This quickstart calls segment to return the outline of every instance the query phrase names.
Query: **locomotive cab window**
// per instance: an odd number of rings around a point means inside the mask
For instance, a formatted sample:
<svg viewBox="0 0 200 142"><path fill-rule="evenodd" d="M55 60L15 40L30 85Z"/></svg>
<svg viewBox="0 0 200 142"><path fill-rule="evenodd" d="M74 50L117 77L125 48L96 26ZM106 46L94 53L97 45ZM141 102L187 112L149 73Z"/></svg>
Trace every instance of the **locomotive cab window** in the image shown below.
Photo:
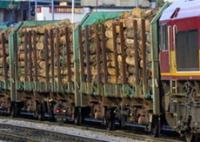
<svg viewBox="0 0 200 142"><path fill-rule="evenodd" d="M165 51L168 50L168 43L167 45L168 41L168 38L167 40L168 36L167 25L162 25L160 28L160 49L161 51Z"/></svg>
<svg viewBox="0 0 200 142"><path fill-rule="evenodd" d="M189 30L191 31L178 32L176 35L176 57L177 67L177 71L199 71L199 54L198 37L198 31L196 30Z"/></svg>

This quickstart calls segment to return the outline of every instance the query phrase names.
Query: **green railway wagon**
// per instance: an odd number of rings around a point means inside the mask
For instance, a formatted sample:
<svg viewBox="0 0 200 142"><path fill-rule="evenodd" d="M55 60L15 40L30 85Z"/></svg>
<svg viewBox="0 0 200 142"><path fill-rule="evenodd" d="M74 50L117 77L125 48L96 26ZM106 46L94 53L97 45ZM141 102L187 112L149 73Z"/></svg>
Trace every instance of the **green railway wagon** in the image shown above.
<svg viewBox="0 0 200 142"><path fill-rule="evenodd" d="M152 20L150 25L150 29L145 25L149 22L144 19L140 20L133 19L131 22L135 24L132 29L129 30L120 18L124 16L120 12L115 18L105 19L107 20L97 18L96 21L91 24L88 23L78 26L76 36L76 43L80 43L75 48L75 65L78 75L76 79L78 88L76 95L77 105L80 118L80 122L85 119L89 120L93 119L100 120L105 123L108 129L112 129L117 120L122 128L123 127L128 124L141 124L150 131L154 130L155 133L160 130L156 127L160 125L159 118L161 114L160 103L159 89L156 85L155 80L159 80L158 62L155 61L158 57L158 24L162 11L167 7L167 3L155 16ZM136 54L134 55L135 65L134 73L136 81L134 84L130 84L129 80L126 58L127 54L126 51L127 47L126 38L128 32L135 40L132 44L132 50L137 53L137 49L142 48L142 53L144 53L141 58L145 61L143 66L149 66L142 70L139 66L140 63L139 58L141 53ZM110 52L107 44L108 38L108 31L106 23L110 20L112 22L109 31L112 36L112 45L114 50L113 53L114 56L111 60L113 61L114 77L115 82L114 83L109 80L109 57ZM149 47L151 54L151 63L147 64L146 49L146 45L148 39L151 45ZM151 77L147 78L147 68L151 69ZM122 58L120 62L118 60L118 55Z"/></svg>
<svg viewBox="0 0 200 142"><path fill-rule="evenodd" d="M198 44L198 37L199 27L198 20L199 16L190 11L198 11L197 5L199 0L181 1L174 2L171 6L167 3L158 11L147 10L135 8L131 13L95 13L87 16L80 25L75 28L74 25L64 24L63 26L58 23L52 23L55 27L49 28L49 23L22 22L15 27L2 32L0 38L0 88L1 92L0 99L0 108L5 110L15 116L20 114L24 111L33 113L36 118L43 118L46 113L60 121L68 118L79 124L88 120L99 120L106 125L108 129L114 129L118 120L119 126L124 127L129 124L142 126L146 130L152 132L155 136L159 136L163 124L167 124L176 131L185 136L187 142L198 141L199 127L199 121L198 117L199 107L199 87L198 64L197 60L199 51ZM182 56L187 54L186 47L193 49L188 54L195 52L194 58L186 57ZM187 59L195 60L193 62L183 62L182 58ZM174 47L176 47L182 52L175 53ZM188 8L186 3L191 4L194 8ZM39 63L40 59L39 56L43 56L43 62ZM188 38L188 34L194 36L194 39ZM184 46L181 39L187 39ZM184 11L189 14L184 15ZM192 17L193 13L197 17ZM176 38L180 40L170 40ZM176 65L175 60L179 60ZM187 71L182 72L185 68Z"/></svg>
<svg viewBox="0 0 200 142"><path fill-rule="evenodd" d="M9 69L3 67L4 71L4 81L5 79L5 72L9 72L7 77L8 83L7 87L8 95L5 96L10 100L6 108L8 112L15 116L23 112L31 112L36 118L42 118L47 114L53 117L58 115L72 120L77 123L81 123L87 118L101 120L105 123L110 130L114 127L115 121L119 121L120 126L123 127L127 123L141 124L149 130L159 131L159 118L161 114L159 96L159 89L155 84L159 79L158 64L157 60L158 54L157 50L158 48L158 21L162 12L167 5L165 5L154 18L147 28L145 23L150 22L143 19L140 20L141 24L136 19L132 19L133 26L129 31L123 21L120 21L124 15L121 13L95 13L86 17L80 25L75 28L66 24L61 26L57 23L35 22L24 22L20 23L13 29L9 32L9 36L7 42L9 49L8 56ZM129 76L127 75L126 50L127 46L126 39L127 32L131 33L132 38L136 41L131 42L132 50L136 53L134 57L136 62L134 70L135 77L135 83L131 84L128 82ZM110 20L115 21L111 26L112 43L114 48L112 61L114 62L115 82L109 81L108 60L109 51L106 46L107 38L107 31L105 23ZM147 72L147 68L140 69L138 59L142 58L144 67L146 67L146 42L148 38L151 51L151 62L148 66L152 73L149 78L146 78ZM43 55L44 59L43 64L38 63L40 55ZM52 28L46 28L51 24L56 26ZM141 54L136 50L142 47ZM43 67L42 78L39 74ZM121 56L121 62L118 61L118 56ZM97 70L94 76L92 69ZM41 48L45 50L41 54L40 53ZM67 76L61 76L63 72ZM5 35L1 33L1 38ZM5 82L2 82L3 86L5 86ZM4 46L3 41L0 45ZM92 54L90 50L94 50Z"/></svg>
<svg viewBox="0 0 200 142"><path fill-rule="evenodd" d="M2 59L2 78L1 87L3 91L3 98L7 98L6 99L2 99L2 106L8 113L12 113L14 115L18 115L20 111L29 112L33 113L35 117L39 117L44 116L45 113L50 113L52 116L52 111L50 110L53 100L63 100L67 101L66 97L69 97L71 100L71 95L74 90L74 83L72 80L72 73L73 64L71 64L72 52L72 46L70 36L72 31L70 26L67 21L61 24L63 25L59 25L59 21L55 22L56 21L40 22L26 21L18 24L13 28L9 28L1 33L1 44L3 56ZM8 99L12 102L6 102L6 105L3 101ZM65 72L65 76L61 73ZM66 70L68 72L66 75ZM36 28L40 28L39 30Z"/></svg>

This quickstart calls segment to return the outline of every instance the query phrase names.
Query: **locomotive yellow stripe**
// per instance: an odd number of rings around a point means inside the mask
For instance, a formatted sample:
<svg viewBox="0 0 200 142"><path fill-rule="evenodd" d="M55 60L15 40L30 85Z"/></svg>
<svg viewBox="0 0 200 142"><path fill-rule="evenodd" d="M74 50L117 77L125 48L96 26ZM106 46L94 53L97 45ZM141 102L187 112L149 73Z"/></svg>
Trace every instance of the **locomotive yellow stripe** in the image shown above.
<svg viewBox="0 0 200 142"><path fill-rule="evenodd" d="M198 55L199 59L199 68L200 68L200 48L198 53L199 53Z"/></svg>
<svg viewBox="0 0 200 142"><path fill-rule="evenodd" d="M176 72L176 57L175 59L176 55L175 57L175 51L171 50L173 51L170 51L170 72Z"/></svg>
<svg viewBox="0 0 200 142"><path fill-rule="evenodd" d="M200 72L185 72L181 73L161 73L161 76L175 76L179 77L180 76L185 77L196 76L200 76Z"/></svg>

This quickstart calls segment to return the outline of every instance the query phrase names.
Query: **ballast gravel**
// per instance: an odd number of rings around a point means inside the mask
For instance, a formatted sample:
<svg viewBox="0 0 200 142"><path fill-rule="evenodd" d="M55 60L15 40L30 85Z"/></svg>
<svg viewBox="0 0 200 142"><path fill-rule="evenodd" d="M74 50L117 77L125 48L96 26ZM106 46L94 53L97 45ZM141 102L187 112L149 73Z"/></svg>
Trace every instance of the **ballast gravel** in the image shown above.
<svg viewBox="0 0 200 142"><path fill-rule="evenodd" d="M75 136L83 137L93 139L100 140L108 142L143 142L145 141L135 140L130 138L115 136L110 135L105 132L98 132L89 130L85 130L68 126L60 126L47 124L32 122L20 120L16 120L1 118L0 120L0 124L4 124L16 126L21 127L32 128L42 130L64 134Z"/></svg>

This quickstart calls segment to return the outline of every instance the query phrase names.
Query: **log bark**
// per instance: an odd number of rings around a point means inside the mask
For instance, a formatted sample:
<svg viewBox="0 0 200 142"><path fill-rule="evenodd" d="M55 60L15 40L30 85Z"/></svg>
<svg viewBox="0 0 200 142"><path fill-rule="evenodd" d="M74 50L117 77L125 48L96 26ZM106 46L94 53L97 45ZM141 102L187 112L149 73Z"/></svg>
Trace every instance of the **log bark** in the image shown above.
<svg viewBox="0 0 200 142"><path fill-rule="evenodd" d="M112 83L122 83L122 72L125 67L125 76L128 84L135 87L136 80L136 74L140 76L138 78L142 78L141 74L144 69L144 64L143 57L145 55L146 56L145 60L145 64L148 74L151 74L151 62L150 29L150 22L155 14L155 11L151 9L144 9L136 8L129 12L124 12L121 17L117 19L111 20L106 21L96 26L99 28L98 33L99 37L98 38L101 45L101 50L99 50L100 58L98 61L96 57L97 53L96 52L90 53L90 59L89 59L91 70L91 75L95 82L96 81L97 75L97 63L99 62L101 70L99 71L101 76L101 82L105 82L104 78L105 72L108 72L107 77L108 78L107 82ZM90 49L92 48L96 49L96 41L95 26L89 27L91 35L87 38L89 39ZM106 56L107 57L103 58L103 52L102 48L106 48ZM145 20L145 31L143 30L142 25L142 20ZM134 31L135 27L134 26L134 21L136 21L137 31ZM85 66L86 64L85 51L83 55ZM144 44L146 46L146 50L143 56L143 50ZM125 32L123 33L120 32L120 24L123 26L121 30ZM145 35L145 41L143 41L142 35L143 32L145 32L143 35ZM85 36L81 42L85 45ZM106 60L106 71L103 68ZM123 65L123 58L125 58L125 65ZM87 71L85 68L84 75L86 75ZM104 27L103 31L101 28L103 23ZM124 35L124 41L120 39ZM137 83L142 84L142 80ZM149 79L152 76L148 75ZM136 73L136 69L138 73ZM137 54L137 59L136 57ZM137 67L136 65L137 62Z"/></svg>

